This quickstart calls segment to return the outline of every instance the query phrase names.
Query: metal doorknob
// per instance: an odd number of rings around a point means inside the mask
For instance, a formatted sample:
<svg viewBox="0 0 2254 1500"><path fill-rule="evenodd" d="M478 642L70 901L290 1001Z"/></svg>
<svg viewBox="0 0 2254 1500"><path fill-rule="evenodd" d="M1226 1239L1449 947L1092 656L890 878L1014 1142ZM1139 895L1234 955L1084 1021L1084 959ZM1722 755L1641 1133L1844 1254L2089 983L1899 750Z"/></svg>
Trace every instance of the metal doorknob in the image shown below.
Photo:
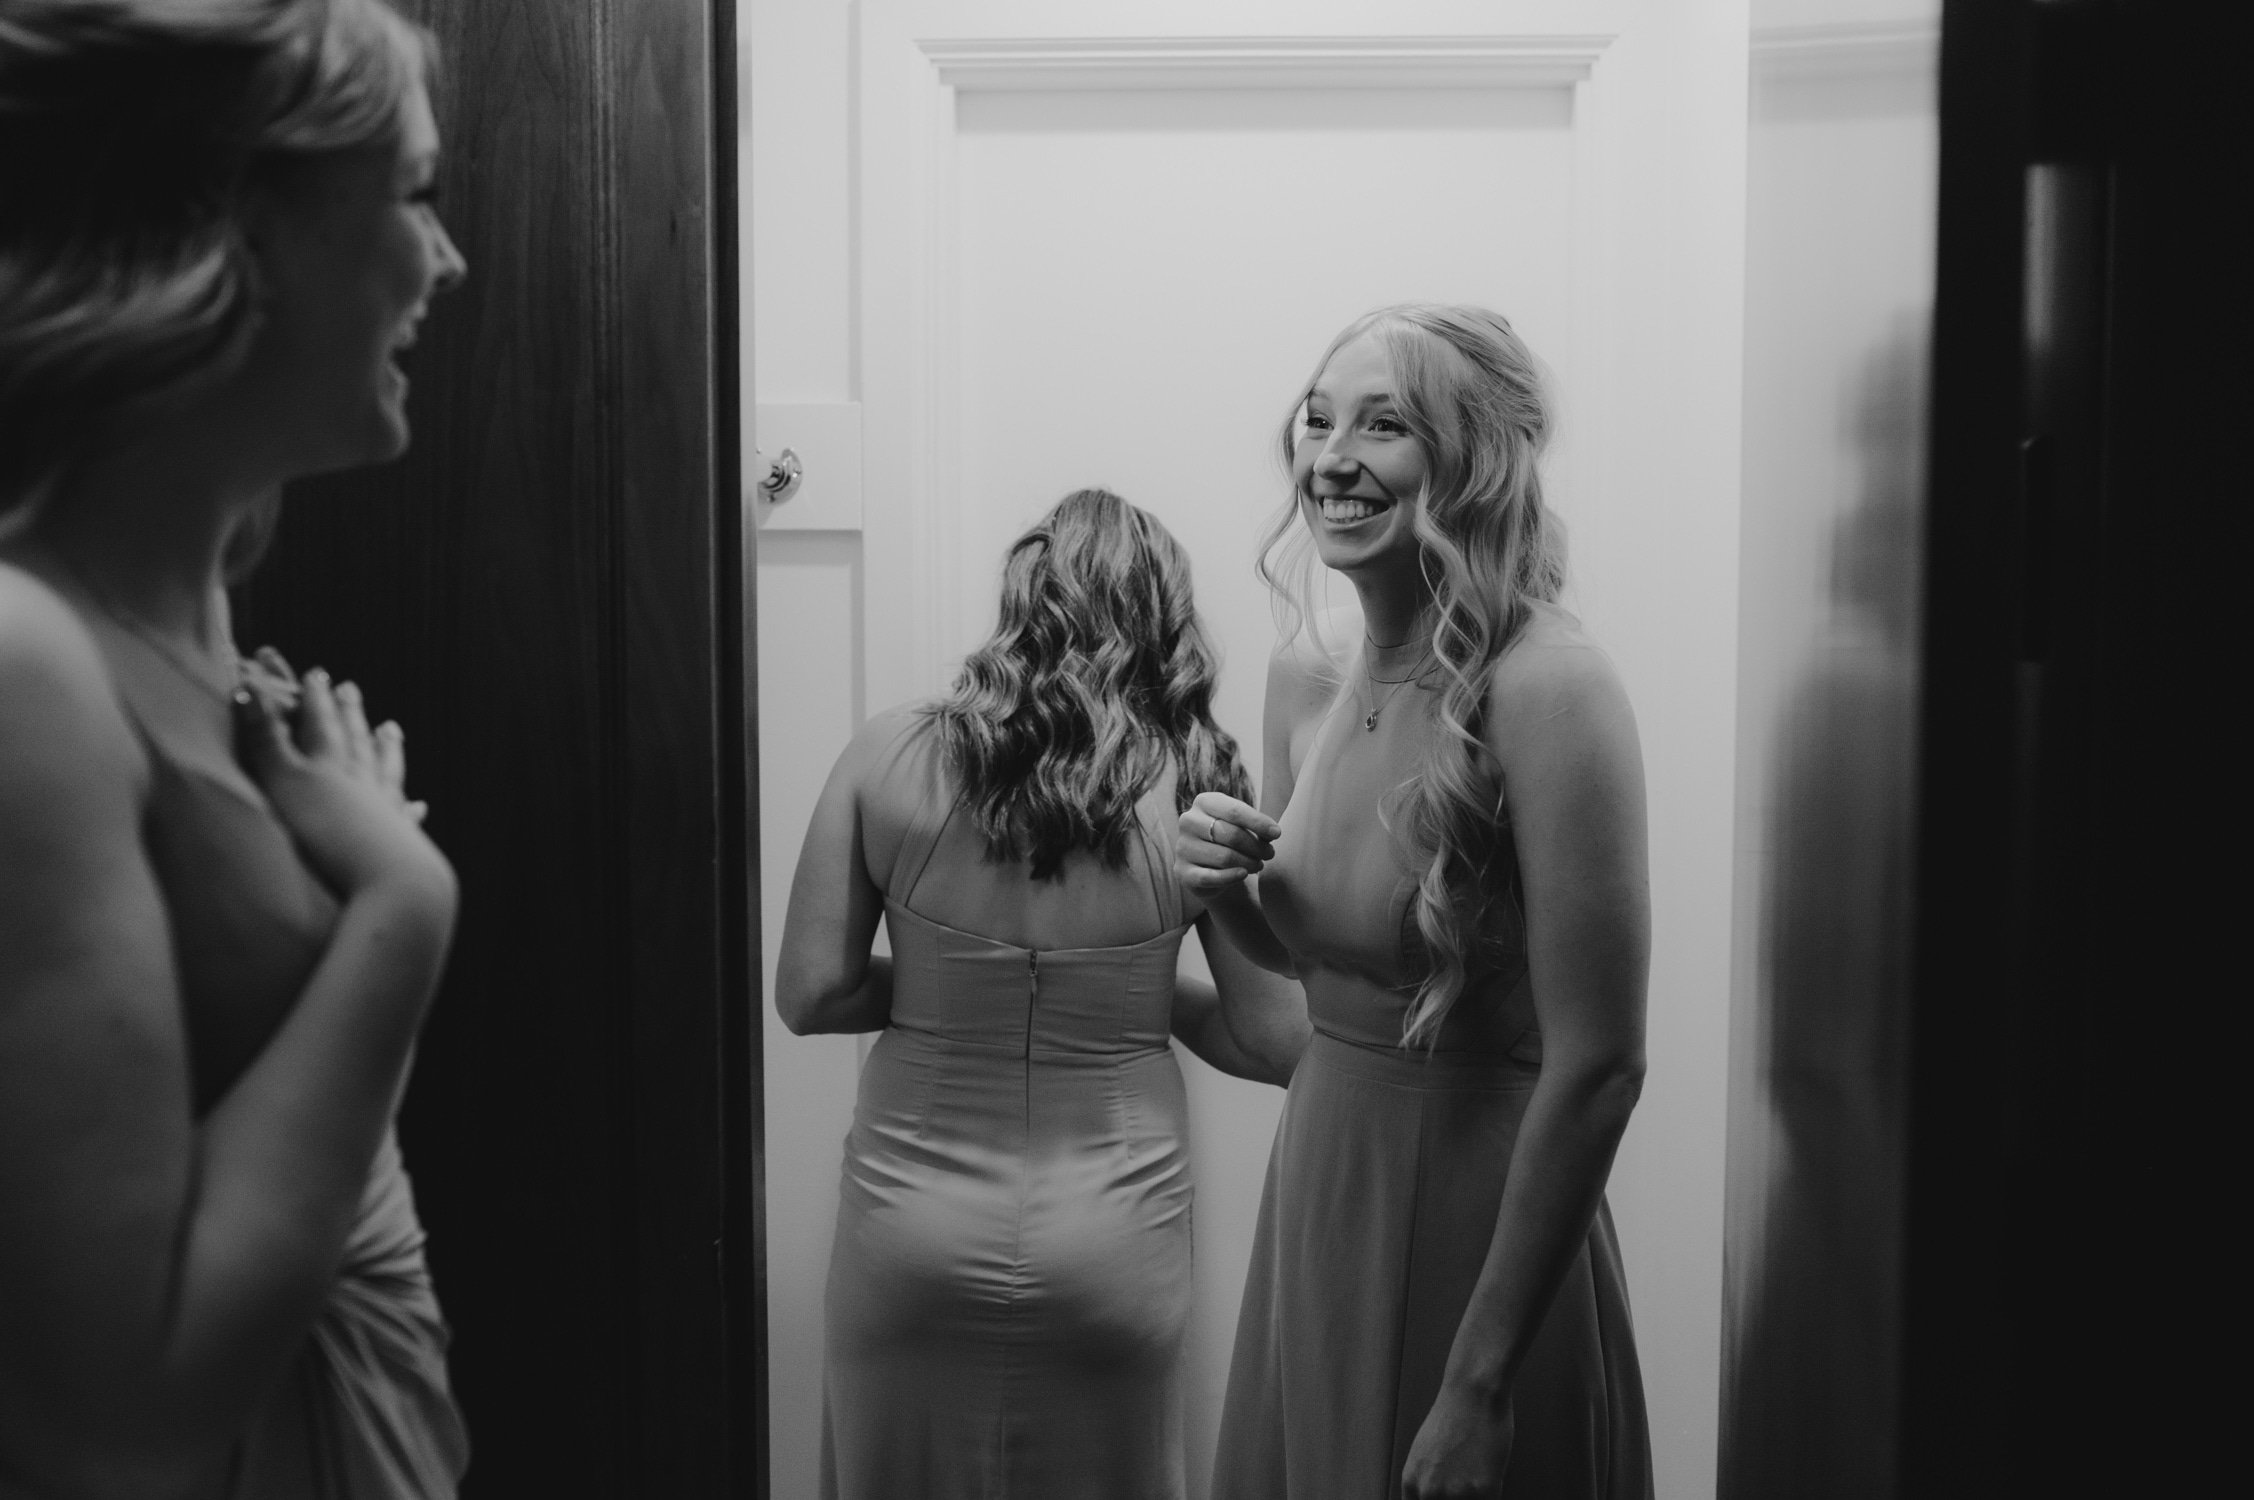
<svg viewBox="0 0 2254 1500"><path fill-rule="evenodd" d="M756 455L761 474L756 485L771 503L781 503L795 493L803 480L803 468L799 458L792 449L785 447L777 458L769 459L763 454Z"/></svg>

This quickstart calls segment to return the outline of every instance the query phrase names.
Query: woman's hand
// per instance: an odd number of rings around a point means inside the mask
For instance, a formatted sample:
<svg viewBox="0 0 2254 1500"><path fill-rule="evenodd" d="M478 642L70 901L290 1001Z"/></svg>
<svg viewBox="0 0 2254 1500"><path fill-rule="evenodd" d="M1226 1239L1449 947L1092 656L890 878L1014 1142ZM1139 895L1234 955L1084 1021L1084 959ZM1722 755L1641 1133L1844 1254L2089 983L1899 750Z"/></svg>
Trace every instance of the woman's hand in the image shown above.
<svg viewBox="0 0 2254 1500"><path fill-rule="evenodd" d="M452 869L419 827L424 808L406 799L404 737L396 722L370 729L360 691L351 683L335 685L318 668L296 680L278 654L264 651L251 686L236 696L238 735L247 767L318 874L345 897L382 884L441 899L450 913L453 896Z"/></svg>
<svg viewBox="0 0 2254 1500"><path fill-rule="evenodd" d="M1280 824L1247 803L1219 792L1203 792L1181 813L1178 823L1175 862L1177 876L1186 889L1202 897L1239 886L1274 856L1274 840L1281 835Z"/></svg>
<svg viewBox="0 0 2254 1500"><path fill-rule="evenodd" d="M1493 1500L1501 1495L1514 1441L1514 1416L1508 1399L1498 1405L1445 1382L1413 1443L1403 1472L1403 1500Z"/></svg>

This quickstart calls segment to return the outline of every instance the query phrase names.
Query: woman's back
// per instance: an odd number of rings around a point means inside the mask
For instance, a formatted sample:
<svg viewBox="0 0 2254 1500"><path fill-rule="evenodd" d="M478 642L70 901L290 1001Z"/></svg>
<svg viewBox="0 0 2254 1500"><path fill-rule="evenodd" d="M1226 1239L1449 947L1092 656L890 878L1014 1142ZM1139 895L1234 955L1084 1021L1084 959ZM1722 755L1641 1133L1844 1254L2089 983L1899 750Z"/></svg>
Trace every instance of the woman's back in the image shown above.
<svg viewBox="0 0 2254 1500"><path fill-rule="evenodd" d="M958 806L960 790L945 764L935 726L920 706L881 715L870 730L894 734L889 747L875 760L862 787L864 854L873 878L894 898L927 920L1023 949L1083 949L1136 944L1180 925L1196 912L1184 912L1166 843L1174 818L1171 775L1162 775L1141 800L1138 832L1127 840L1124 866L1110 867L1092 850L1071 851L1056 879L1032 879L1026 858L991 859L981 829Z"/></svg>
<svg viewBox="0 0 2254 1500"><path fill-rule="evenodd" d="M1184 920L1154 821L1172 816L1164 791L1147 796L1124 869L1075 854L1055 880L1029 880L1025 861L993 861L949 779L929 719L911 709L882 727L894 736L862 782L864 855L884 894L893 958L891 1021L867 1059L846 1154L829 1294L827 1494L850 1496L1174 1496L1183 1486L1178 1363L1190 1296L1190 1190L1183 1085L1167 1041Z"/></svg>

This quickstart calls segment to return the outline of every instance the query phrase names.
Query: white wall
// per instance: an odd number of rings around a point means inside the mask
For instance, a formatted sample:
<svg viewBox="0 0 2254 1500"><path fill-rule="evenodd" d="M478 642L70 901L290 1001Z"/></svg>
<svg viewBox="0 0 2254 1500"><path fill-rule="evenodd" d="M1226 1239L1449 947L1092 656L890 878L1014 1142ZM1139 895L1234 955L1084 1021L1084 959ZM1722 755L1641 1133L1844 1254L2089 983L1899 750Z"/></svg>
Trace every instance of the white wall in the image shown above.
<svg viewBox="0 0 2254 1500"><path fill-rule="evenodd" d="M1252 537L1280 493L1266 455L1277 406L1338 324L1369 305L1406 296L1478 295L1502 303L1559 372L1565 429L1552 482L1571 529L1579 608L1617 658L1640 713L1651 789L1655 930L1650 1082L1613 1178L1659 1454L1662 1495L1713 1492L1733 788L1746 34L1743 0L1588 0L1516 5L1214 1L1136 7L1150 30L1457 34L1508 29L1614 34L1570 121L1550 101L1394 101L1427 130L1487 130L1502 150L1494 199L1463 207L1496 221L1494 253L1475 240L1435 239L1416 284L1334 284L1279 301L1237 273L1175 286L1186 306L1227 337L1181 352L1192 401L1154 421L1149 390L1116 382L1101 358L1116 308L1089 318L1102 337L980 316L963 328L962 479L997 500L972 512L959 545L968 600L985 610L1004 533L1075 484L1108 483L1166 517L1196 558L1200 597L1227 656L1220 717L1253 746L1269 620L1250 570ZM865 10L833 0L746 0L742 32L752 53L748 220L756 393L766 403L862 400L860 129L853 39ZM831 759L860 719L901 690L907 631L883 492L870 493L870 534L764 531L759 539L762 891L770 974L799 833ZM964 310L1077 295L1072 268L1002 230L1068 232L1159 194L1148 113L1164 100L965 97L955 190L963 206L959 277ZM772 1478L782 1500L812 1495L819 1425L820 1299L858 1050L852 1039L792 1039L769 1015L767 1079ZM1188 1062L1198 1176L1199 1281L1190 1384L1193 1483L1201 1490L1277 1096ZM1276 210L1211 192L1224 174L1182 182L1173 210L1227 261L1230 215ZM1253 158L1288 124L1289 101L1268 101L1266 123L1209 119L1212 141ZM1399 172L1402 236L1453 201L1449 182L1418 183L1413 165ZM1162 253L1165 237L1140 219L1113 232ZM1063 32L1103 7L1052 7L1040 13ZM1020 415L1045 435L1038 448L1006 441ZM1046 180L1050 190L1010 218L1009 195ZM1177 100L1185 115L1250 106ZM1182 448L1195 448L1197 484L1183 485ZM1090 150L1108 154L1102 176L1085 176Z"/></svg>
<svg viewBox="0 0 2254 1500"><path fill-rule="evenodd" d="M1611 1197L1623 1245L1652 1421L1659 1495L1673 1499L1714 1493L1730 946L1729 870L1733 790L1744 162L1744 5L1657 0L1635 11L1643 29L1624 36L1614 87L1622 105L1603 123L1620 157L1597 253L1608 256L1596 343L1601 361L1583 392L1566 392L1568 421L1601 428L1572 525L1573 567L1587 623L1616 656L1642 729L1649 794L1654 929L1646 1088L1613 1172Z"/></svg>

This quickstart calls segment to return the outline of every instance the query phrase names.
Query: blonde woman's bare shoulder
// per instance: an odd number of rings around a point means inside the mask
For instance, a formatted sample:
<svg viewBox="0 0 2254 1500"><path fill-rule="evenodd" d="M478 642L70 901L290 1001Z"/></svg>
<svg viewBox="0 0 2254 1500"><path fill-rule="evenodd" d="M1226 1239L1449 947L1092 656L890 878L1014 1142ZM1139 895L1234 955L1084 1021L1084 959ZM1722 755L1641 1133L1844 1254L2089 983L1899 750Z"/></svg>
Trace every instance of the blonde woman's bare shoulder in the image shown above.
<svg viewBox="0 0 2254 1500"><path fill-rule="evenodd" d="M0 783L7 784L9 808L59 810L78 806L80 798L135 794L148 775L145 757L112 690L106 665L90 632L69 605L38 576L0 559Z"/></svg>
<svg viewBox="0 0 2254 1500"><path fill-rule="evenodd" d="M1606 651L1573 614L1554 605L1538 604L1519 640L1495 663L1489 682L1487 734L1491 747L1503 752L1532 732L1633 733L1633 716L1617 668Z"/></svg>
<svg viewBox="0 0 2254 1500"><path fill-rule="evenodd" d="M12 559L6 551L0 551L0 617L8 625L8 633L0 636L0 645L12 644L18 632L56 632L81 638L89 651L96 648L74 612L53 587L23 564Z"/></svg>
<svg viewBox="0 0 2254 1500"><path fill-rule="evenodd" d="M1601 648L1578 616L1559 603L1530 600L1528 621L1514 652L1523 646L1554 647L1578 647L1601 652Z"/></svg>
<svg viewBox="0 0 2254 1500"><path fill-rule="evenodd" d="M70 605L38 575L0 557L0 712L30 713L35 699L42 715L64 710L66 717L53 725L59 730L82 721L131 736L110 684L108 670L92 634Z"/></svg>

